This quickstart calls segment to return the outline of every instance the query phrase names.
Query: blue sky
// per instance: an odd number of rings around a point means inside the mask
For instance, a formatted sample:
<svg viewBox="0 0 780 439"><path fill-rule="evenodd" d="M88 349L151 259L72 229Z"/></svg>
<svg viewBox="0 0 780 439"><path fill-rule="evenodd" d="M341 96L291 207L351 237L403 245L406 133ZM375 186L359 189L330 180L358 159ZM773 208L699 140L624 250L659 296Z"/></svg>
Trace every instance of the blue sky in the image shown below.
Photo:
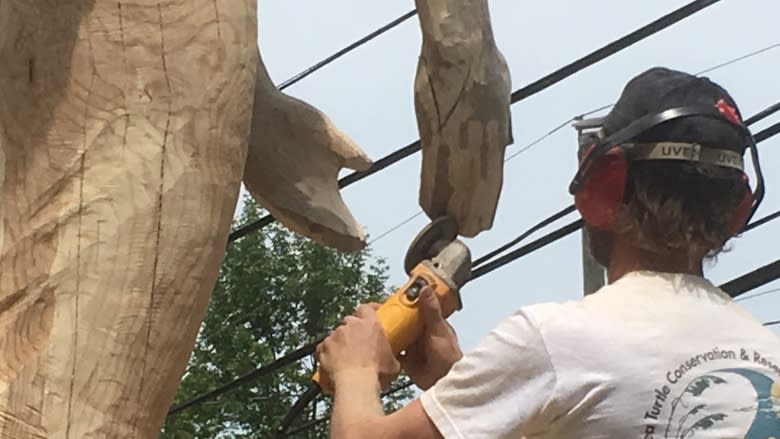
<svg viewBox="0 0 780 439"><path fill-rule="evenodd" d="M752 51L780 42L779 2L763 0L724 0L512 107L515 144L507 149L508 156L573 116L615 101L628 79L652 66L664 66L694 73ZM321 109L375 160L418 138L413 105L413 83L420 46L420 32L416 17L284 91ZM497 44L509 63L514 90L683 5L689 1L589 1L523 2L516 0L494 0L489 3ZM353 0L326 2L286 0L259 3L259 41L265 64L274 82L280 83L337 50L414 8L414 1L372 2ZM576 233L466 286L463 291L464 310L450 317L465 350L474 346L498 321L523 306L534 303L576 299L582 296L580 235ZM576 168L576 137L573 128L566 127L508 163L494 228L466 241L475 256L482 255L572 202L566 188ZM420 157L416 155L380 173L344 189L342 193L354 215L371 236L377 236L419 211L418 200ZM728 89L746 117L780 100L780 47L706 75ZM717 284L780 258L780 220L760 228L731 243L732 250L707 267L707 275ZM401 284L406 278L402 265L407 246L429 219L422 215L371 246L375 254L388 260L392 283ZM768 192L757 218L780 208L780 135L760 145ZM780 320L780 292L741 302L760 321ZM779 114L753 127L754 132L780 120ZM780 287L780 282L772 282L750 294ZM577 218L573 215L557 226Z"/></svg>

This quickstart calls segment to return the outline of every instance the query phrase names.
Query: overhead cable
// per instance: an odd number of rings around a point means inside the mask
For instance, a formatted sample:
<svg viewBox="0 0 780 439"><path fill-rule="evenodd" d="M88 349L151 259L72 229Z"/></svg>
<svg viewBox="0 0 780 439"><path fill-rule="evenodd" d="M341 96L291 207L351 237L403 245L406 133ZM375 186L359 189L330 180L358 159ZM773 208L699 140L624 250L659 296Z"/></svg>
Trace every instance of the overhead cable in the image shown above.
<svg viewBox="0 0 780 439"><path fill-rule="evenodd" d="M736 63L755 56L776 48L780 47L780 42L778 42L746 54L722 63L696 73L696 77L713 71Z"/></svg>
<svg viewBox="0 0 780 439"><path fill-rule="evenodd" d="M561 218L576 211L575 205L571 205L552 215L551 216L535 225L517 237L494 250L473 261L474 266L478 266L510 248L539 230L551 224Z"/></svg>
<svg viewBox="0 0 780 439"><path fill-rule="evenodd" d="M593 52L518 90L512 93L512 103L521 100L539 92L558 82L642 40L718 2L720 0L703 0L701 1L694 1L622 37Z"/></svg>
<svg viewBox="0 0 780 439"><path fill-rule="evenodd" d="M185 409L214 398L231 390L241 385L251 381L261 376L272 373L281 368L313 354L320 339L317 342L309 343L267 364L261 366L248 373L237 378L221 386L187 401L173 407L168 412L168 416L179 412Z"/></svg>
<svg viewBox="0 0 780 439"><path fill-rule="evenodd" d="M769 214L762 218L754 221L750 224L744 229L745 232L777 219L780 217L780 209L771 214Z"/></svg>
<svg viewBox="0 0 780 439"><path fill-rule="evenodd" d="M415 9L406 13L392 21L352 43L299 73L280 84L277 88L281 91L291 86L320 69L379 36L396 27L417 14Z"/></svg>
<svg viewBox="0 0 780 439"><path fill-rule="evenodd" d="M720 288L733 297L739 296L747 292L780 278L780 259L756 269L723 284Z"/></svg>
<svg viewBox="0 0 780 439"><path fill-rule="evenodd" d="M761 292L747 296L742 295L744 296L739 297L734 300L735 302L739 302L749 300L768 295L773 294L780 293L780 288L775 288L765 291Z"/></svg>
<svg viewBox="0 0 780 439"><path fill-rule="evenodd" d="M699 11L716 3L721 0L695 0L686 5L615 41L513 92L511 96L511 104L531 96L614 54L619 52L644 39L694 14ZM374 174L399 161L417 152L422 148L418 140L376 161L367 171L357 171L339 180L339 187L341 188ZM230 233L229 243L263 227L252 223ZM265 222L265 226L275 220L269 215L256 222Z"/></svg>

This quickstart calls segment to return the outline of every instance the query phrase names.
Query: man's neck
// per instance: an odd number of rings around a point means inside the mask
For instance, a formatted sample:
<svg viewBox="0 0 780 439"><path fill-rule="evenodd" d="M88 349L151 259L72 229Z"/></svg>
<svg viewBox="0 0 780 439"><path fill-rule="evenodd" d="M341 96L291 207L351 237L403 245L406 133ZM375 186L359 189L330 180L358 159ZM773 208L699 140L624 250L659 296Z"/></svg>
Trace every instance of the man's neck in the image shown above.
<svg viewBox="0 0 780 439"><path fill-rule="evenodd" d="M612 283L631 272L646 271L687 274L703 277L703 263L702 258L696 258L692 260L685 254L669 255L661 256L644 251L630 245L615 244L612 249L609 266L607 267L608 283Z"/></svg>

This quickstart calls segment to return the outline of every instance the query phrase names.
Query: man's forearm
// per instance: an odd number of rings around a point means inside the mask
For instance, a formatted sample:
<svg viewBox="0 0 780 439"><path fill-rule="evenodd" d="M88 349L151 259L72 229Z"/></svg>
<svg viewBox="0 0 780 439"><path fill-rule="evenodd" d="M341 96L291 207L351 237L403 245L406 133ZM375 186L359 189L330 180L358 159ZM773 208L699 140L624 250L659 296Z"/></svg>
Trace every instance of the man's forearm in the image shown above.
<svg viewBox="0 0 780 439"><path fill-rule="evenodd" d="M335 439L365 438L372 431L377 432L374 428L378 427L384 416L384 413L380 397L381 389L376 371L360 369L343 372L333 377L335 388L333 412L331 419L330 438Z"/></svg>

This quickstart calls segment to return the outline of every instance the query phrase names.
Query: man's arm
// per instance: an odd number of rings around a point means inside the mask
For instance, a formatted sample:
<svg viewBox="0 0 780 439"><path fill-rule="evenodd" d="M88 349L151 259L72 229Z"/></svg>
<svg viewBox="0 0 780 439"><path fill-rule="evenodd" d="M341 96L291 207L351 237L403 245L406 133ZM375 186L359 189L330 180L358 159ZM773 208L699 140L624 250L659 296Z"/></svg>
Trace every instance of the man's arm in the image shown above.
<svg viewBox="0 0 780 439"><path fill-rule="evenodd" d="M522 310L500 323L471 351L456 362L449 371L417 400L393 414L385 416L380 403L380 389L398 374L398 363L392 352L373 309L362 304L353 316L346 317L338 328L318 346L318 357L322 368L333 380L335 396L331 435L333 439L368 438L372 439L408 437L419 438L500 437L509 433L528 436L549 430L551 423L563 412L556 402L557 375L541 335L529 313Z"/></svg>
<svg viewBox="0 0 780 439"><path fill-rule="evenodd" d="M335 392L330 434L330 439L362 439L366 438L379 439L412 438L427 439L444 439L425 412L420 401L416 400L388 416L384 414L380 398L380 386L376 371L367 369L338 374L334 378Z"/></svg>
<svg viewBox="0 0 780 439"><path fill-rule="evenodd" d="M376 439L407 438L438 439L442 438L434 424L428 417L420 402L416 401L389 415L384 414L380 396L382 385L386 385L399 374L399 365L384 335L372 305L361 305L356 310L355 316L344 317L341 325L317 347L317 356L323 372L328 373L334 388L334 404L332 416L330 437L334 439L367 438Z"/></svg>

